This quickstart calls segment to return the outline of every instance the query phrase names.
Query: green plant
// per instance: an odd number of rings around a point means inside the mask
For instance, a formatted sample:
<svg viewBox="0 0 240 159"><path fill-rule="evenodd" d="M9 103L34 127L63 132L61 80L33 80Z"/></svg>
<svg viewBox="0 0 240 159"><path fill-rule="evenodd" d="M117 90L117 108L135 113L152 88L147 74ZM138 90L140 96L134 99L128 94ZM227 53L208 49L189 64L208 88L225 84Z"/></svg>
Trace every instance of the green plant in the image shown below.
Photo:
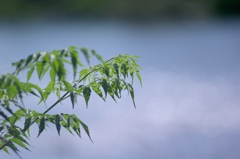
<svg viewBox="0 0 240 159"><path fill-rule="evenodd" d="M47 124L51 123L55 125L59 136L62 127L72 134L75 133L81 137L81 129L83 129L91 140L88 126L74 114L68 114L64 113L58 114L49 114L49 111L58 105L62 100L70 99L73 110L74 108L78 97L81 97L85 100L87 108L92 92L95 92L104 102L108 94L115 102L117 98L121 98L121 91L128 91L135 107L134 96L134 89L132 85L135 75L139 80L142 85L142 80L139 72L140 68L136 62L138 57L134 55L119 55L108 60L104 61L100 55L93 50L89 50L85 48L81 48L70 46L69 48L61 50L55 50L51 52L40 52L30 55L25 59L23 59L12 64L15 70L12 74L5 74L0 77L0 145L0 149L9 154L9 148L19 156L18 151L18 147L20 147L28 150L30 133L30 129L33 124L37 124L39 129L38 136L45 130ZM23 100L27 95L32 95L39 99L39 103L48 101L51 94L57 97L57 101L53 104L45 111L41 113L35 110L25 108ZM34 71L39 80L48 77L49 81L43 89L35 83L31 83L30 80L34 74ZM102 63L92 66L84 67L80 56L84 56L89 65L90 55L95 57ZM67 65L72 66L73 77L74 81L72 83L67 80ZM26 82L21 81L18 77L19 73L21 73L26 70ZM129 84L127 81L128 77L132 80ZM24 121L24 124L19 121Z"/></svg>

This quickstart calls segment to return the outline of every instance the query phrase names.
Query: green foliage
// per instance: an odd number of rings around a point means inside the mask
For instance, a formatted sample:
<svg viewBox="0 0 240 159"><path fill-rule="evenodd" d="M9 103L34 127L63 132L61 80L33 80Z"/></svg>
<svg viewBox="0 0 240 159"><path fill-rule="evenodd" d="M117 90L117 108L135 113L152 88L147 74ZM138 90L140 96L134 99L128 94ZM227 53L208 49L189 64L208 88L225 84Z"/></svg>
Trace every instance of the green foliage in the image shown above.
<svg viewBox="0 0 240 159"><path fill-rule="evenodd" d="M106 61L93 50L89 51L88 49L71 46L69 48L61 50L55 50L51 52L40 52L30 55L25 59L20 60L12 64L15 68L14 73L2 75L0 78L0 149L9 154L9 149L11 149L18 155L18 148L20 147L27 150L29 145L28 140L30 136L30 128L35 123L38 127L38 137L44 132L49 124L54 124L59 136L62 128L67 130L71 134L76 134L81 138L81 129L83 129L90 139L92 141L89 130L87 125L74 114L68 114L64 113L58 114L49 114L48 112L56 106L62 101L69 98L73 109L77 103L77 99L82 97L85 100L87 108L92 92L96 93L99 97L105 101L108 95L115 101L120 98L122 91L127 91L131 96L134 106L136 107L134 99L134 91L132 83L136 75L142 86L142 79L139 73L140 68L136 62L138 57L133 55L119 55ZM39 99L39 103L47 101L51 95L55 95L58 100L45 111L42 113L29 109L25 108L23 100L28 95L32 95ZM34 74L40 80L47 76L49 77L49 81L45 87L41 88L36 84L30 82ZM93 66L85 67L80 59L81 52L88 65L90 62L90 57L95 56L100 62L100 64ZM67 74L66 65L71 65L73 74L74 81L72 83L67 80ZM24 69L27 73L26 82L21 81L18 76ZM131 79L131 83L126 82L128 77Z"/></svg>

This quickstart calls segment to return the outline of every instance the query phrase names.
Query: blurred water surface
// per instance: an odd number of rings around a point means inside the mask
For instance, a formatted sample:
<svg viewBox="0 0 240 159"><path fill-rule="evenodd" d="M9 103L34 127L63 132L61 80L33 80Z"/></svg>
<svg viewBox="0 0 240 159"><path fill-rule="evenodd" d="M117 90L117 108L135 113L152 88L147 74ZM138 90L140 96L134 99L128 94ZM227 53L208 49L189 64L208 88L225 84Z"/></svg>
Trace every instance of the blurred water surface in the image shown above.
<svg viewBox="0 0 240 159"><path fill-rule="evenodd" d="M1 63L10 63L21 58L26 57L26 55L41 51L50 51L53 49L61 49L73 45L87 47L91 49L95 49L98 53L102 54L105 59L120 53L136 54L142 57L141 64L149 66L156 67L160 70L181 71L195 71L205 73L215 73L237 71L239 65L238 60L240 48L240 19L227 19L225 20L220 20L188 22L156 23L151 24L109 21L48 21L40 20L36 21L0 22L0 54L7 58L1 58ZM6 71L1 66L1 72ZM235 68L230 66L236 65Z"/></svg>
<svg viewBox="0 0 240 159"><path fill-rule="evenodd" d="M33 153L22 150L22 157L41 159L40 158L52 159L77 158L81 157L86 158L172 158L180 159L203 158L207 159L218 158L228 159L230 150L232 159L240 155L238 149L240 131L238 127L239 120L239 83L240 75L239 71L240 65L240 19L223 19L216 20L145 23L137 23L113 21L88 20L70 21L45 20L27 21L0 21L0 74L9 72L11 62L18 60L38 51L50 51L54 49L61 49L73 45L94 49L106 59L110 58L118 54L135 54L141 57L139 63L143 68L142 74L144 81L143 90L137 87L136 98L138 105L137 111L129 111L130 107L109 107L105 108L91 107L86 111L78 111L89 125L94 138L95 144L89 143L87 139L82 141L75 140L77 137L62 136L58 138L54 128L38 139L33 138ZM1 153L4 159L11 159L14 157ZM124 99L122 105L132 105ZM93 100L92 105L100 104Z"/></svg>

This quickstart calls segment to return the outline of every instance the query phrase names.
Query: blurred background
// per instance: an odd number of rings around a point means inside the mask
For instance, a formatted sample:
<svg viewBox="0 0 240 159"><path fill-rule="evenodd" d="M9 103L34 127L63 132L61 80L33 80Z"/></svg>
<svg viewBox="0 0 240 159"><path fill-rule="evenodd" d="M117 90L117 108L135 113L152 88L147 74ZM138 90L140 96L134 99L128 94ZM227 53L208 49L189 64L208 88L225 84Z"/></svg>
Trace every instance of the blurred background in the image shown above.
<svg viewBox="0 0 240 159"><path fill-rule="evenodd" d="M83 100L79 99L79 106L72 111L70 101L66 101L51 113L67 112L76 114L89 126L94 145L83 132L83 139L73 136L62 130L61 136L58 136L54 126L50 126L40 137L36 138L38 130L36 126L32 128L32 137L30 141L32 147L30 152L21 149L20 155L24 158L47 159L75 159L80 158L91 159L95 158L104 159L136 158L143 159L147 158L152 159L238 159L240 155L239 149L240 145L240 97L240 10L240 0L234 0L114 0L17 0L1 0L0 5L0 74L12 72L11 63L39 51L48 51L65 48L71 45L93 49L107 59L120 54L134 54L140 56L139 63L142 67L143 87L141 88L139 83L135 83L137 110L133 106L130 98L126 95L116 104L110 99L105 103L95 96L91 97L88 110L86 108ZM46 109L45 105L37 106L37 99L27 97L25 101L27 107L41 111ZM10 155L0 152L0 159L12 159L17 157L14 153ZM19 75L23 81L27 78L23 75ZM49 101L49 105L54 102L54 99Z"/></svg>
<svg viewBox="0 0 240 159"><path fill-rule="evenodd" d="M19 18L22 17L34 18L34 16L56 17L75 18L85 17L104 18L118 18L126 19L147 21L148 20L155 20L173 18L173 19L184 18L182 19L188 18L211 17L236 16L240 14L240 2L237 0L188 0L147 0L149 1L141 0L129 0L131 1L123 0L119 1L115 0L71 0L67 1L59 0L58 1L54 0L9 0L10 1L2 0L0 8L0 15L2 18L17 17Z"/></svg>

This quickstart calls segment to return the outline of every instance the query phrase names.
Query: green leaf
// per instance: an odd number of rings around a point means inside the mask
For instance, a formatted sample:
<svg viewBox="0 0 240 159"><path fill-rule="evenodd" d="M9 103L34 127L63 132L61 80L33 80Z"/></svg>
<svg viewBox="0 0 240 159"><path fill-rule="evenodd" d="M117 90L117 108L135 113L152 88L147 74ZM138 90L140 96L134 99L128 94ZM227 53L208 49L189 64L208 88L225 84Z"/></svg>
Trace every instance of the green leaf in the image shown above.
<svg viewBox="0 0 240 159"><path fill-rule="evenodd" d="M73 134L71 130L66 121L62 120L64 121L61 121L61 125L69 132L72 134Z"/></svg>
<svg viewBox="0 0 240 159"><path fill-rule="evenodd" d="M41 75L41 80L43 77L49 69L50 67L50 65L46 65L43 69Z"/></svg>
<svg viewBox="0 0 240 159"><path fill-rule="evenodd" d="M105 99L107 96L108 88L108 84L106 79L103 79L101 83L103 89L105 93Z"/></svg>
<svg viewBox="0 0 240 159"><path fill-rule="evenodd" d="M74 115L71 115L72 119L73 119L71 123L71 126L72 128L79 137L81 138L81 134L80 127L79 119Z"/></svg>
<svg viewBox="0 0 240 159"><path fill-rule="evenodd" d="M89 71L89 69L82 69L79 74L79 80L83 79L81 78L87 75Z"/></svg>
<svg viewBox="0 0 240 159"><path fill-rule="evenodd" d="M30 68L27 74L27 83L31 77L33 72L35 68L36 67L32 67L31 70Z"/></svg>
<svg viewBox="0 0 240 159"><path fill-rule="evenodd" d="M15 116L20 117L24 116L25 112L25 110L21 109L17 110L15 113L14 111Z"/></svg>
<svg viewBox="0 0 240 159"><path fill-rule="evenodd" d="M7 75L2 75L0 79L0 88L4 88L3 84L4 85L5 78L6 80Z"/></svg>
<svg viewBox="0 0 240 159"><path fill-rule="evenodd" d="M136 74L140 82L140 83L142 87L142 79L140 74L138 70L136 73Z"/></svg>
<svg viewBox="0 0 240 159"><path fill-rule="evenodd" d="M56 88L56 95L58 98L59 100L60 98L60 88Z"/></svg>
<svg viewBox="0 0 240 159"><path fill-rule="evenodd" d="M93 56L97 57L98 60L102 62L104 62L104 61L100 55L95 52L95 50L91 50Z"/></svg>
<svg viewBox="0 0 240 159"><path fill-rule="evenodd" d="M26 131L28 128L29 130L29 128L31 125L32 118L30 117L25 119L24 127L23 131Z"/></svg>
<svg viewBox="0 0 240 159"><path fill-rule="evenodd" d="M46 91L44 91L41 99L38 104L39 104L43 101L46 101L51 92L54 90L54 83L53 82L49 82L47 87L43 89Z"/></svg>
<svg viewBox="0 0 240 159"><path fill-rule="evenodd" d="M8 118L8 119L11 124L12 125L13 125L22 117L19 117L15 115L12 116Z"/></svg>
<svg viewBox="0 0 240 159"><path fill-rule="evenodd" d="M25 66L23 67L25 67L32 61L33 57L33 55L29 55L25 63Z"/></svg>
<svg viewBox="0 0 240 159"><path fill-rule="evenodd" d="M54 64L55 64L57 68L55 69L58 77L58 80L64 80L65 78L66 72L66 68L65 68L63 63L59 58L58 60L54 60Z"/></svg>
<svg viewBox="0 0 240 159"><path fill-rule="evenodd" d="M116 103L117 103L117 102L114 96L114 92L112 87L109 83L108 86L108 90L107 91L108 93Z"/></svg>
<svg viewBox="0 0 240 159"><path fill-rule="evenodd" d="M25 86L28 87L33 88L38 91L38 92L42 97L43 93L42 90L38 85L31 83L25 83Z"/></svg>
<svg viewBox="0 0 240 159"><path fill-rule="evenodd" d="M88 49L86 48L81 48L82 53L83 53L88 64L90 63L89 58L90 60L90 54L89 56Z"/></svg>
<svg viewBox="0 0 240 159"><path fill-rule="evenodd" d="M16 138L12 138L9 140L15 143L23 148L28 149L26 145L20 140Z"/></svg>
<svg viewBox="0 0 240 159"><path fill-rule="evenodd" d="M17 96L19 92L18 93L18 88L14 85L10 85L7 89L7 94L10 99L13 99L17 97L15 96Z"/></svg>
<svg viewBox="0 0 240 159"><path fill-rule="evenodd" d="M41 79L41 74L42 74L45 63L43 62L39 62L36 64L37 70L38 78Z"/></svg>
<svg viewBox="0 0 240 159"><path fill-rule="evenodd" d="M119 98L121 98L121 91L120 82L118 78L115 78L115 81L112 82L111 86L115 95Z"/></svg>
<svg viewBox="0 0 240 159"><path fill-rule="evenodd" d="M113 66L115 70L117 76L119 79L119 66L115 63L114 62Z"/></svg>
<svg viewBox="0 0 240 159"><path fill-rule="evenodd" d="M72 105L73 110L75 105L75 104L77 101L77 93L75 92L70 92L70 97Z"/></svg>
<svg viewBox="0 0 240 159"><path fill-rule="evenodd" d="M93 142L93 140L91 138L89 130L87 125L80 120L81 121L79 121L83 128L86 133L91 141Z"/></svg>
<svg viewBox="0 0 240 159"><path fill-rule="evenodd" d="M96 94L98 94L105 102L105 98L104 98L101 90L100 87L101 84L100 83L96 83L96 84L92 86L92 88Z"/></svg>
<svg viewBox="0 0 240 159"><path fill-rule="evenodd" d="M123 63L121 66L121 73L123 74L124 78L125 80L128 75L127 68L125 64Z"/></svg>
<svg viewBox="0 0 240 159"><path fill-rule="evenodd" d="M5 146L1 149L4 151L9 154L9 152L6 146Z"/></svg>
<svg viewBox="0 0 240 159"><path fill-rule="evenodd" d="M39 132L37 137L39 137L39 136L43 131L45 128L45 118L43 116L40 121L39 128Z"/></svg>
<svg viewBox="0 0 240 159"><path fill-rule="evenodd" d="M10 141L6 143L6 146L12 149L13 152L21 159L23 158L19 155L18 151L19 151L15 145Z"/></svg>
<svg viewBox="0 0 240 159"><path fill-rule="evenodd" d="M51 67L50 73L50 77L52 82L55 83L56 75L56 71L52 68Z"/></svg>
<svg viewBox="0 0 240 159"><path fill-rule="evenodd" d="M12 81L11 75L7 74L4 78L5 82L4 80L2 84L1 82L1 87L0 88L5 89L9 87L11 84L12 86L13 79Z"/></svg>
<svg viewBox="0 0 240 159"><path fill-rule="evenodd" d="M58 113L55 117L55 123L58 134L60 137L60 131L61 127L60 122L61 119L59 114Z"/></svg>
<svg viewBox="0 0 240 159"><path fill-rule="evenodd" d="M63 82L65 86L68 91L73 91L74 89L72 85L73 84L71 84L67 81L64 80Z"/></svg>
<svg viewBox="0 0 240 159"><path fill-rule="evenodd" d="M4 90L0 89L0 99L3 98L4 94L5 94Z"/></svg>
<svg viewBox="0 0 240 159"><path fill-rule="evenodd" d="M75 50L70 52L72 65L73 66L74 78L74 80L77 72L77 64L78 58L78 54Z"/></svg>
<svg viewBox="0 0 240 159"><path fill-rule="evenodd" d="M132 70L130 70L130 74L132 79L131 82L131 84L133 84L134 78L134 71Z"/></svg>
<svg viewBox="0 0 240 159"><path fill-rule="evenodd" d="M88 108L88 102L90 98L91 93L91 89L89 87L85 87L83 90L83 94L85 99L86 105Z"/></svg>
<svg viewBox="0 0 240 159"><path fill-rule="evenodd" d="M109 77L109 68L104 66L103 69L104 74L108 77Z"/></svg>
<svg viewBox="0 0 240 159"><path fill-rule="evenodd" d="M131 88L129 89L132 100L135 108L136 108L136 106L134 98L134 90L131 84L129 84L127 85Z"/></svg>

